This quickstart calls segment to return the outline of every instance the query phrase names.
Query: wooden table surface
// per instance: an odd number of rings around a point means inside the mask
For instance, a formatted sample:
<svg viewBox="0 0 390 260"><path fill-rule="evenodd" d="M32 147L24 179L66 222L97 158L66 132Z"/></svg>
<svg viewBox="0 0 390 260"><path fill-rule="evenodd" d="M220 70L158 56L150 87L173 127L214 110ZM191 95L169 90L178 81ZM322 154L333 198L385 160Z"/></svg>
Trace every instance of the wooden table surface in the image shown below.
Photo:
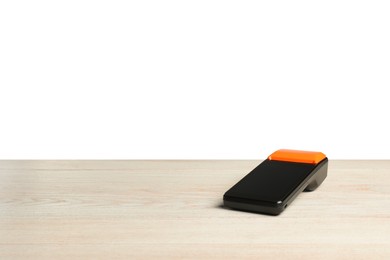
<svg viewBox="0 0 390 260"><path fill-rule="evenodd" d="M201 161L0 161L0 259L150 259L154 258L171 259L390 259L390 161L330 161L327 180L315 191L301 194L279 217L230 210L222 207L223 193L256 166L261 161Z"/></svg>

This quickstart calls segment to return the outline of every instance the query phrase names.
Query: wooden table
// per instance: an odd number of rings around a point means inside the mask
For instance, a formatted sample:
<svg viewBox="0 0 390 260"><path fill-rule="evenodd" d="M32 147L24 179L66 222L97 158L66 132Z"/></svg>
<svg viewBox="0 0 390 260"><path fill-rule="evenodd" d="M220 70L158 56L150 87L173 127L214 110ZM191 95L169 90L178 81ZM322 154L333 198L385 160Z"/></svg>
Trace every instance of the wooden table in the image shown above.
<svg viewBox="0 0 390 260"><path fill-rule="evenodd" d="M0 161L0 259L148 259L156 258L173 259L390 259L390 161L330 161L328 177L316 192L302 193L285 212L276 217L230 210L222 207L222 194L261 161L183 161Z"/></svg>

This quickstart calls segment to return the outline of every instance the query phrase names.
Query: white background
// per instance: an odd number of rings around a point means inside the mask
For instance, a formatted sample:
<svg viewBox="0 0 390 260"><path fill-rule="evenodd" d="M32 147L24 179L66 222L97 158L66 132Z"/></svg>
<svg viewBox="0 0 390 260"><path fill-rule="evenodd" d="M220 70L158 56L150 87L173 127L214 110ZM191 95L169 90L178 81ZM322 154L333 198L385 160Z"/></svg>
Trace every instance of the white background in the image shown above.
<svg viewBox="0 0 390 260"><path fill-rule="evenodd" d="M0 1L0 158L97 159L263 159L276 149L285 148L322 151L332 159L390 159L389 89L390 85L390 1L201 1L146 1Z"/></svg>

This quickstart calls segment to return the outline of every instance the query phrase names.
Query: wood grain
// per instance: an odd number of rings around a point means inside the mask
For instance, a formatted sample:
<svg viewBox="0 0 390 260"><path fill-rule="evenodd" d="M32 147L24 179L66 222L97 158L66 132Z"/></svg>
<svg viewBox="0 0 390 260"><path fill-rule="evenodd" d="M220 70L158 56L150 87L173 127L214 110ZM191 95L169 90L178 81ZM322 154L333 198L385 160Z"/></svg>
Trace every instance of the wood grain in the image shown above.
<svg viewBox="0 0 390 260"><path fill-rule="evenodd" d="M284 213L277 217L229 210L221 207L223 193L257 165L260 161L168 161L0 161L0 259L149 259L153 258L168 259L390 259L390 161L330 161L328 177L317 191L302 193Z"/></svg>

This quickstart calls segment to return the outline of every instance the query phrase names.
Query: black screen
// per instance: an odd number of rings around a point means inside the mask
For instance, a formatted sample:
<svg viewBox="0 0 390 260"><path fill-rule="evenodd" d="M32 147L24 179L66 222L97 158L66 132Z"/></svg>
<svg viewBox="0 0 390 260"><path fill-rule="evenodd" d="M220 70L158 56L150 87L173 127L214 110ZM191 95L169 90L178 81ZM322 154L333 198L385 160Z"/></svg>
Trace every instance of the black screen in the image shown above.
<svg viewBox="0 0 390 260"><path fill-rule="evenodd" d="M261 201L276 203L279 201L283 201L310 173L317 166L312 164L279 161L269 160L265 160L229 190L228 190L225 195L231 197Z"/></svg>

